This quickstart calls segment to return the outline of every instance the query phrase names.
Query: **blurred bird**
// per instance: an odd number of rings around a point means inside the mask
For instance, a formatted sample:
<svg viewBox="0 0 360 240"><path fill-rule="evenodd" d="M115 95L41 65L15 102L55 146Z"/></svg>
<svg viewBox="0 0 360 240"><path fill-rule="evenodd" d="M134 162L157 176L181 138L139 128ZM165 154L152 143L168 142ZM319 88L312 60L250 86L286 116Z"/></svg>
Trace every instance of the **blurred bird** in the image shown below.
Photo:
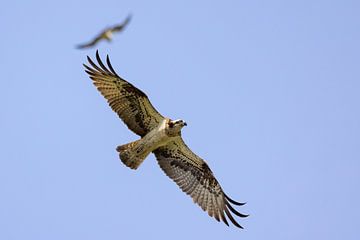
<svg viewBox="0 0 360 240"><path fill-rule="evenodd" d="M112 39L113 35L113 33L123 31L130 21L132 16L130 14L124 21L123 23L105 29L99 34L91 41L87 43L83 44L80 44L75 47L78 49L83 49L92 47L98 43L100 41L104 39L108 41L109 43Z"/></svg>

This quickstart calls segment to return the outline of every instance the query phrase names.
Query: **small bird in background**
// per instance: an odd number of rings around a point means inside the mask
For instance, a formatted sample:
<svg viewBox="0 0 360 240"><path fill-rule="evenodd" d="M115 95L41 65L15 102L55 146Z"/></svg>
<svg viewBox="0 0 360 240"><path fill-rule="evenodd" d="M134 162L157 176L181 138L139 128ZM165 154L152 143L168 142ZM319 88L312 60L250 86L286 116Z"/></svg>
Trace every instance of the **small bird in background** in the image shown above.
<svg viewBox="0 0 360 240"><path fill-rule="evenodd" d="M84 44L80 44L75 47L78 49L83 49L92 47L98 43L100 41L104 39L108 41L109 43L112 39L113 35L113 33L123 31L130 21L132 16L131 17L131 13L121 24L116 25L112 27L107 28L104 30L93 39L93 40L89 42Z"/></svg>

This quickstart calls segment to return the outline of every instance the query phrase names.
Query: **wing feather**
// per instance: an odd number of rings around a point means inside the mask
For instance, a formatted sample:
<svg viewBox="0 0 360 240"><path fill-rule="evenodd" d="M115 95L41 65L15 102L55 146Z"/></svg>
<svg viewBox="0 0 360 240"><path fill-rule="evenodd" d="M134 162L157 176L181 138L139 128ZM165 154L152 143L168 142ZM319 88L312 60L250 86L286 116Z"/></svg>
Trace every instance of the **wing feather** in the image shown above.
<svg viewBox="0 0 360 240"><path fill-rule="evenodd" d="M162 170L166 173L165 174L175 181L182 191L191 196L193 200L197 204L212 217L214 217L217 221L221 221L228 225L226 215L234 225L240 228L242 228L236 221L232 215L232 213L240 217L246 217L249 215L242 214L235 210L230 204L231 203L235 205L244 205L231 199L224 193L224 192L205 161L196 155L186 146L181 137L179 137L173 141L155 150L154 153Z"/></svg>
<svg viewBox="0 0 360 240"><path fill-rule="evenodd" d="M203 203L204 199L204 198L206 194L206 190L205 186L202 186L202 188L199 194L199 196L197 200L198 203L201 208L203 208L204 202ZM196 181L194 180L193 182L195 183Z"/></svg>
<svg viewBox="0 0 360 240"><path fill-rule="evenodd" d="M212 197L212 201L214 208L214 216L217 221L220 221L219 216L220 215L219 212L220 211L217 205L216 198L216 196L212 194L211 197Z"/></svg>
<svg viewBox="0 0 360 240"><path fill-rule="evenodd" d="M116 25L113 28L112 26L112 31L115 32L123 31L124 29L129 23L132 17L132 16L130 13L127 18L120 24Z"/></svg>
<svg viewBox="0 0 360 240"><path fill-rule="evenodd" d="M205 211L207 211L208 207L208 205L209 197L208 199L209 194L207 194L206 190L208 186L208 181L205 181L204 187L204 191L203 202L201 205L202 209Z"/></svg>
<svg viewBox="0 0 360 240"><path fill-rule="evenodd" d="M97 50L96 54L96 58L98 65L93 62L90 57L87 57L90 67L84 64L85 71L93 81L94 84L100 92L107 100L110 106L126 124L130 130L141 136L145 135L160 123L164 118L152 105L145 93L135 87L130 83L123 79L116 73L111 64L108 55L106 59L107 67L102 61Z"/></svg>
<svg viewBox="0 0 360 240"><path fill-rule="evenodd" d="M219 210L221 219L228 227L229 225L225 216L224 211L221 210L222 209L224 208L224 202L220 200L222 199L219 198L215 198L217 199L217 203L220 207L220 211Z"/></svg>
<svg viewBox="0 0 360 240"><path fill-rule="evenodd" d="M101 40L103 39L103 38L102 34L99 35L94 38L94 39L87 43L77 45L76 48L81 49L87 48L91 47L95 45Z"/></svg>

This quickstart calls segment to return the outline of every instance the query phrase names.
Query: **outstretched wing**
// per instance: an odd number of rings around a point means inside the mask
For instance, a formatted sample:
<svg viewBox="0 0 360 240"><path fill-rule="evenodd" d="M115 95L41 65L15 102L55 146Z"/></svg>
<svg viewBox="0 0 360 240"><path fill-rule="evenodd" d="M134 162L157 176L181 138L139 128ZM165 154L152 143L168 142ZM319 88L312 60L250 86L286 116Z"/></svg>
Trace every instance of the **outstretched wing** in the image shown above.
<svg viewBox="0 0 360 240"><path fill-rule="evenodd" d="M121 31L127 26L130 21L132 17L131 13L121 24L116 25L112 28L112 32L117 32Z"/></svg>
<svg viewBox="0 0 360 240"><path fill-rule="evenodd" d="M247 217L248 215L241 214L234 209L230 203L237 205L243 205L244 203L237 202L229 198L223 191L220 185L214 176L212 172L204 160L199 157L190 150L183 141L181 137L180 137L166 145L155 150L154 153L162 170L186 193L192 197L193 201L199 205L203 210L208 212L209 216L213 217L218 221L222 220L227 225L229 225L225 216L226 215L235 226L242 228L235 220L231 213L232 213L240 217Z"/></svg>
<svg viewBox="0 0 360 240"><path fill-rule="evenodd" d="M132 131L141 136L143 136L154 128L164 119L151 104L145 93L135 87L130 83L118 76L112 67L108 55L107 58L107 68L103 63L99 56L98 51L96 53L96 58L99 65L96 65L88 56L88 61L92 67L90 67L84 64L86 71L96 87L107 100L111 108L115 111L128 127Z"/></svg>
<svg viewBox="0 0 360 240"><path fill-rule="evenodd" d="M100 34L91 41L87 43L77 45L76 48L81 49L92 47L98 43L99 41L103 39L103 34L105 33L102 33Z"/></svg>

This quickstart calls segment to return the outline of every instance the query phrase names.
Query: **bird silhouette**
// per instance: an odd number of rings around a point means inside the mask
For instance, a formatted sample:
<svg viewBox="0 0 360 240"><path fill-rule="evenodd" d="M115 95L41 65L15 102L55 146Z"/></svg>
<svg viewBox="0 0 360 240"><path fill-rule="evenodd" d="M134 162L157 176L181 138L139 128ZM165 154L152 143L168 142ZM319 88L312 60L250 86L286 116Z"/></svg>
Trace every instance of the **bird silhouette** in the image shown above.
<svg viewBox="0 0 360 240"><path fill-rule="evenodd" d="M123 31L130 21L132 16L133 15L129 15L122 23L105 29L94 38L94 39L87 43L77 45L76 48L79 49L83 49L90 48L96 45L99 41L103 40L107 40L109 43L112 39L113 35L113 33Z"/></svg>

